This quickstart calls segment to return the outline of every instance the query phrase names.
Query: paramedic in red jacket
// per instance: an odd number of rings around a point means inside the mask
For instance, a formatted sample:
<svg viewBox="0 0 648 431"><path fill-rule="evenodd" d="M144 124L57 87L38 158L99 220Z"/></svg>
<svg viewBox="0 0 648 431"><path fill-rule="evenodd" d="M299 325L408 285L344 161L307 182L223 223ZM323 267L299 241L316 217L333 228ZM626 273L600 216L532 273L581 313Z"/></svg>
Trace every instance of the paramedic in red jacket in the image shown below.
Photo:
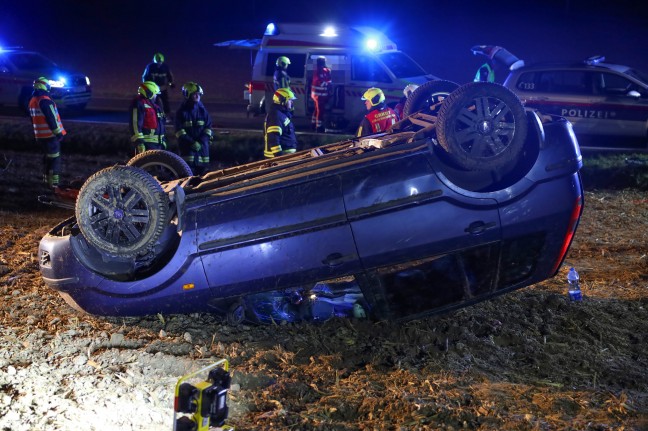
<svg viewBox="0 0 648 431"><path fill-rule="evenodd" d="M383 91L379 88L371 87L363 94L362 98L365 102L365 106L369 112L364 117L360 125L356 136L359 137L388 131L398 120L397 114L390 108L386 105Z"/></svg>
<svg viewBox="0 0 648 431"><path fill-rule="evenodd" d="M29 110L32 121L36 142L43 147L45 154L45 172L44 177L47 182L49 187L55 188L59 185L61 169L61 143L66 132L62 125L59 113L56 104L50 97L50 85L48 79L44 77L40 77L34 81L33 86L34 90L29 105Z"/></svg>
<svg viewBox="0 0 648 431"><path fill-rule="evenodd" d="M311 97L314 102L314 111L312 117L312 129L317 132L324 132L325 128L324 118L326 105L330 97L332 90L331 70L326 65L326 61L325 57L318 57L316 61L316 67L313 72L313 76L311 84Z"/></svg>

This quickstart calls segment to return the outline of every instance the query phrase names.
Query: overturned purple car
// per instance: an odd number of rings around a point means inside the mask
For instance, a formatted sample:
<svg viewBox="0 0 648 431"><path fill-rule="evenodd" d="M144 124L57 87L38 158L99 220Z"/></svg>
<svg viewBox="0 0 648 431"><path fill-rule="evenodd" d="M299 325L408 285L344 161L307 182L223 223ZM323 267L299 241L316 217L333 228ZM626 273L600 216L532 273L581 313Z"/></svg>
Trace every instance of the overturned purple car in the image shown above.
<svg viewBox="0 0 648 431"><path fill-rule="evenodd" d="M583 209L583 191L579 175L583 160L570 123L561 117L542 116L524 109L514 93L495 83L471 83L461 86L445 81L432 81L418 88L404 109L408 116L388 133L352 139L276 158L192 176L166 151L141 154L139 162L102 169L85 182L76 201L75 215L59 224L41 240L39 252L42 278L75 308L97 315L132 316L165 313L215 312L224 314L231 323L316 320L339 316L399 320L412 319L469 305L552 277L557 273L569 248ZM168 178L152 175L149 167L158 164L175 173Z"/></svg>

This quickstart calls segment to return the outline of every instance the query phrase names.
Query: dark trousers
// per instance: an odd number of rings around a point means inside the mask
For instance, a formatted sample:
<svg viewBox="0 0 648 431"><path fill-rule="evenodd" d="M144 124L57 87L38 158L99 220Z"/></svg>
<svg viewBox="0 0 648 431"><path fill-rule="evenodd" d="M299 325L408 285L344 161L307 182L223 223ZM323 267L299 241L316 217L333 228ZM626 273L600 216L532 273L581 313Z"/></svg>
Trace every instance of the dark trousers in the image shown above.
<svg viewBox="0 0 648 431"><path fill-rule="evenodd" d="M55 137L51 138L45 139L39 139L38 141L44 152L44 178L49 186L56 186L59 184L61 171L61 155L60 157L61 146L60 141Z"/></svg>

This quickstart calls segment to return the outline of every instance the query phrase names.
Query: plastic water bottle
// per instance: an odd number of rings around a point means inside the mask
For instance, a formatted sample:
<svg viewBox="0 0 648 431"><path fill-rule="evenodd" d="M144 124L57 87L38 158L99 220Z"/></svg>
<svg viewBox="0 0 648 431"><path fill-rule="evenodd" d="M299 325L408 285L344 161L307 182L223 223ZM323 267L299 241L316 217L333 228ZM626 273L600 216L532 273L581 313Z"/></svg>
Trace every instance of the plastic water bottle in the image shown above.
<svg viewBox="0 0 648 431"><path fill-rule="evenodd" d="M575 268L571 267L567 276L568 284L568 291L571 301L582 301L582 295L579 282L579 276Z"/></svg>

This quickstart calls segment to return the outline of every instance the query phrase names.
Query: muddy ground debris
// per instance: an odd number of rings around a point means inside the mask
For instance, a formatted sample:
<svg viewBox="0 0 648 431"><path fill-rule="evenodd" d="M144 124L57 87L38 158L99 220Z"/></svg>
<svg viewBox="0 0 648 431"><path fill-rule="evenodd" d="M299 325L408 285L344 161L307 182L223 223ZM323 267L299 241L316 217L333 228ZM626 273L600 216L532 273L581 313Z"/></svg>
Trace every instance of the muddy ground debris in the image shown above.
<svg viewBox="0 0 648 431"><path fill-rule="evenodd" d="M174 386L179 377L222 358L229 359L233 376L228 423L240 430L459 430L648 430L648 203L645 190L633 188L606 190L587 189L583 216L567 260L555 278L449 314L403 323L337 319L320 324L293 324L231 327L219 316L207 314L151 316L143 318L100 318L77 312L43 284L38 269L37 242L52 227L73 212L39 205L34 198L41 186L34 174L40 161L24 152L7 153L12 162L0 179L0 298L0 428L4 430L163 430L172 428ZM66 167L78 166L78 176L111 164L117 160L75 156L66 159ZM567 297L566 275L570 265L579 270L584 300L578 304Z"/></svg>

